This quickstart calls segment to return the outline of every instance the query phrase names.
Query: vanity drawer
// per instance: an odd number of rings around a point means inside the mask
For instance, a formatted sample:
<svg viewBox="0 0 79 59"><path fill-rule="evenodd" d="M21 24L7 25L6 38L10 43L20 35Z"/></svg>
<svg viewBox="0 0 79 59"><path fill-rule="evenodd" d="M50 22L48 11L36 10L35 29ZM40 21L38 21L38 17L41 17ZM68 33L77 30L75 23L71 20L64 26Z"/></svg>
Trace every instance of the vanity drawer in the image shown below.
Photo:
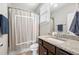
<svg viewBox="0 0 79 59"><path fill-rule="evenodd" d="M55 53L55 46L52 45L44 41L43 42L43 46L53 53L54 55Z"/></svg>

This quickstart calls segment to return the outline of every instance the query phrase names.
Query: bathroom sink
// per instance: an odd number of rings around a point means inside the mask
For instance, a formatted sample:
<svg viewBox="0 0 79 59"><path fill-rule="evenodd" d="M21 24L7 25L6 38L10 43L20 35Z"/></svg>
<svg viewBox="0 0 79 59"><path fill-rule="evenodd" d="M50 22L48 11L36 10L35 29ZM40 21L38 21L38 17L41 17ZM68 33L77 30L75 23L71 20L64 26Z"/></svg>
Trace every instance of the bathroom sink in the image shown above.
<svg viewBox="0 0 79 59"><path fill-rule="evenodd" d="M52 42L60 43L64 43L65 41L66 40L61 40L53 38L48 38L51 42L54 41Z"/></svg>
<svg viewBox="0 0 79 59"><path fill-rule="evenodd" d="M66 38L62 38L52 37L58 40L64 41L68 41L67 40Z"/></svg>
<svg viewBox="0 0 79 59"><path fill-rule="evenodd" d="M50 37L46 37L44 38L48 38L48 39L56 42L63 43L68 40L66 38L62 38L49 36Z"/></svg>

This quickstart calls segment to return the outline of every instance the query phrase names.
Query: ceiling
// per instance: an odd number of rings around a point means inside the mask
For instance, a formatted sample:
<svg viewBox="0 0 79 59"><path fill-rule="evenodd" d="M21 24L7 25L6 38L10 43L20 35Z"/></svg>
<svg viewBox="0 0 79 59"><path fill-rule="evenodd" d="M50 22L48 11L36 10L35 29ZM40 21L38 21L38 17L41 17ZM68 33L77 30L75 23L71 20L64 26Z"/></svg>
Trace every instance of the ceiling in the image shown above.
<svg viewBox="0 0 79 59"><path fill-rule="evenodd" d="M61 8L62 8L67 5L68 5L68 3L53 3L51 4L50 2L50 11L51 13L56 11L60 9ZM39 10L41 5L40 4L39 8L37 8L35 12L39 13ZM55 5L57 4L57 6ZM44 3L43 2L43 4L44 4Z"/></svg>
<svg viewBox="0 0 79 59"><path fill-rule="evenodd" d="M11 3L7 5L10 7L12 7L21 9L33 11L37 9L39 7L40 3Z"/></svg>
<svg viewBox="0 0 79 59"><path fill-rule="evenodd" d="M51 5L51 12L57 11L58 10L63 7L67 5L69 3L55 3ZM55 5L55 4L57 4L56 8Z"/></svg>
<svg viewBox="0 0 79 59"><path fill-rule="evenodd" d="M8 6L21 9L28 10L38 13L39 13L40 5L44 4L42 3L10 3ZM54 3L52 4L51 5L51 12L53 12L66 5L68 4L66 3ZM56 7L54 7L54 4L58 4L58 6Z"/></svg>

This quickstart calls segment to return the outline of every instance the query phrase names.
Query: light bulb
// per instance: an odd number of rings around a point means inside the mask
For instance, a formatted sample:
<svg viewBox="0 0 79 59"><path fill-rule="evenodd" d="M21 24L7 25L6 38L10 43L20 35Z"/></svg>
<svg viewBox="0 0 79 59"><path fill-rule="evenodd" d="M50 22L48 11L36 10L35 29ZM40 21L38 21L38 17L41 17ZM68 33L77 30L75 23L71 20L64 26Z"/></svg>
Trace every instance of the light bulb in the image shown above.
<svg viewBox="0 0 79 59"><path fill-rule="evenodd" d="M53 4L54 8L58 7L58 6L57 2L56 4Z"/></svg>

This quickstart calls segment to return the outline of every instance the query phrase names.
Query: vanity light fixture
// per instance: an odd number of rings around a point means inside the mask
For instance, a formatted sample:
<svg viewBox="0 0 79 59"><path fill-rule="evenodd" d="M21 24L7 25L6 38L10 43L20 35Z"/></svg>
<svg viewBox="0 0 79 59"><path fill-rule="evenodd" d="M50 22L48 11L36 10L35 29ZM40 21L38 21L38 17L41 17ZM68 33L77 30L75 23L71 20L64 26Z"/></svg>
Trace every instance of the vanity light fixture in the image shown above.
<svg viewBox="0 0 79 59"><path fill-rule="evenodd" d="M56 3L54 4L53 5L54 8L58 7L58 4Z"/></svg>
<svg viewBox="0 0 79 59"><path fill-rule="evenodd" d="M55 8L58 7L58 4L56 3L51 3L49 4Z"/></svg>

